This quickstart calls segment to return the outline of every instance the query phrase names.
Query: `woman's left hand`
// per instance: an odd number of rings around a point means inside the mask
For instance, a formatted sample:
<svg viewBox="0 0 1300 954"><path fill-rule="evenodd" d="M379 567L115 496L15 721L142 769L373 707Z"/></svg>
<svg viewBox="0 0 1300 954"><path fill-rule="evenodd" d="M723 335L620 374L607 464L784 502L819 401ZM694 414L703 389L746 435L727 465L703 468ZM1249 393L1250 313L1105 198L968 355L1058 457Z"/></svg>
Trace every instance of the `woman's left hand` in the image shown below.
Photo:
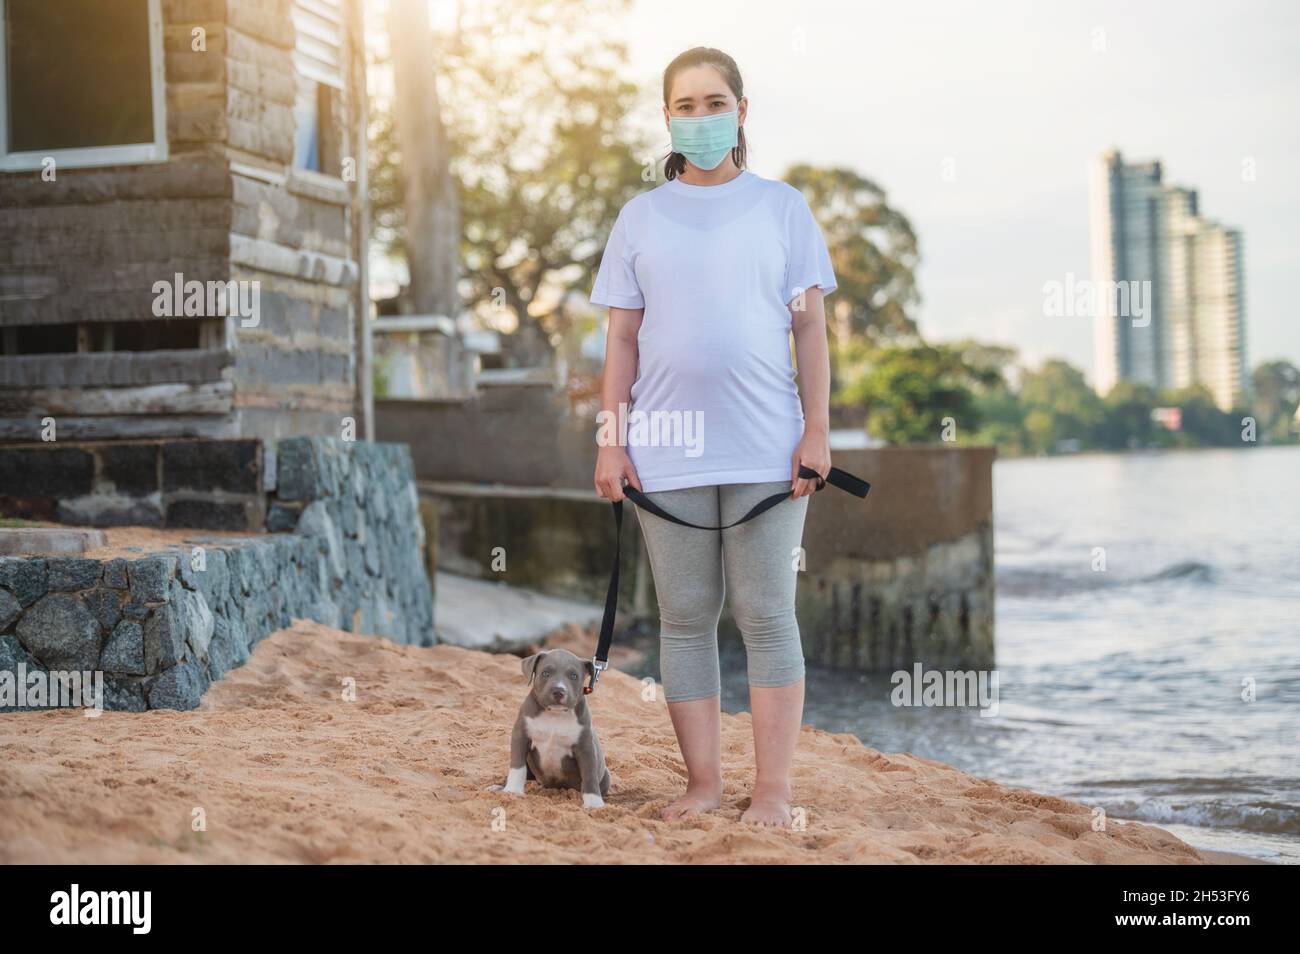
<svg viewBox="0 0 1300 954"><path fill-rule="evenodd" d="M799 478L799 468L801 464L814 470L825 479L832 467L828 433L823 430L805 427L804 435L796 449L792 461L792 494L795 499L816 492L818 484L815 479Z"/></svg>

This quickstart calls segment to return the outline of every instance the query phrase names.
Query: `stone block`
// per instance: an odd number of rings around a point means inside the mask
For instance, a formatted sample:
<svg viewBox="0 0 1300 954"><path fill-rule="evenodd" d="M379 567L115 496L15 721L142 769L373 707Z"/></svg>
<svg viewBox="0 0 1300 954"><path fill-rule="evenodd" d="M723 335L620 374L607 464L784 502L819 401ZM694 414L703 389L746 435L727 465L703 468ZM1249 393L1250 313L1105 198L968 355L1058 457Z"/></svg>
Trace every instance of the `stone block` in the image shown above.
<svg viewBox="0 0 1300 954"><path fill-rule="evenodd" d="M168 554L147 556L132 562L129 567L129 583L132 600L139 603L158 602L166 599L170 582L176 571L178 561L175 556Z"/></svg>
<svg viewBox="0 0 1300 954"><path fill-rule="evenodd" d="M148 703L143 682L137 679L133 679L106 674L104 678L104 709L115 711L145 712L148 708Z"/></svg>
<svg viewBox="0 0 1300 954"><path fill-rule="evenodd" d="M85 558L57 557L46 560L48 579L48 589L53 590L67 590L71 591L88 589L98 584L101 573L101 563L97 560Z"/></svg>
<svg viewBox="0 0 1300 954"><path fill-rule="evenodd" d="M117 624L121 618L121 594L113 590L104 588L99 588L82 594L82 598L105 632L111 632Z"/></svg>
<svg viewBox="0 0 1300 954"><path fill-rule="evenodd" d="M79 447L63 448L35 447L0 447L0 486L3 496L57 498L74 497L91 493L95 468L94 456L88 451Z"/></svg>
<svg viewBox="0 0 1300 954"><path fill-rule="evenodd" d="M101 644L100 626L92 613L77 596L66 593L52 593L43 597L22 616L16 627L17 636L27 651L49 669L72 670L93 670L98 668Z"/></svg>
<svg viewBox="0 0 1300 954"><path fill-rule="evenodd" d="M169 441L163 444L163 490L167 492L186 491L217 491L235 494L257 494L261 492L261 442L256 440L196 440L192 441Z"/></svg>
<svg viewBox="0 0 1300 954"><path fill-rule="evenodd" d="M112 485L114 493L139 498L156 494L159 490L159 445L155 443L128 443L124 444L106 444L98 449L101 472L101 480Z"/></svg>
<svg viewBox="0 0 1300 954"><path fill-rule="evenodd" d="M240 530L251 529L248 502L197 498L173 499L167 503L164 522L167 527L191 528L211 530Z"/></svg>
<svg viewBox="0 0 1300 954"><path fill-rule="evenodd" d="M0 588L0 632L7 630L12 623L20 617L23 607L16 597L6 589Z"/></svg>
<svg viewBox="0 0 1300 954"><path fill-rule="evenodd" d="M204 669L194 663L182 662L168 669L151 681L147 694L149 707L155 709L191 710L198 707L203 694L210 682Z"/></svg>
<svg viewBox="0 0 1300 954"><path fill-rule="evenodd" d="M118 623L104 647L100 662L101 668L107 672L137 675L145 675L145 660L144 629L138 622L123 620Z"/></svg>
<svg viewBox="0 0 1300 954"><path fill-rule="evenodd" d="M29 606L48 592L48 577L45 559L20 557L2 557L0 561L0 586L10 590L24 608Z"/></svg>
<svg viewBox="0 0 1300 954"><path fill-rule="evenodd" d="M102 578L105 585L113 589L126 590L129 585L128 578L127 561L120 558L108 561L104 564Z"/></svg>
<svg viewBox="0 0 1300 954"><path fill-rule="evenodd" d="M143 626L146 671L151 674L159 673L176 665L183 659L185 648L185 634L177 624L173 608L169 605L164 605L153 612L145 622Z"/></svg>

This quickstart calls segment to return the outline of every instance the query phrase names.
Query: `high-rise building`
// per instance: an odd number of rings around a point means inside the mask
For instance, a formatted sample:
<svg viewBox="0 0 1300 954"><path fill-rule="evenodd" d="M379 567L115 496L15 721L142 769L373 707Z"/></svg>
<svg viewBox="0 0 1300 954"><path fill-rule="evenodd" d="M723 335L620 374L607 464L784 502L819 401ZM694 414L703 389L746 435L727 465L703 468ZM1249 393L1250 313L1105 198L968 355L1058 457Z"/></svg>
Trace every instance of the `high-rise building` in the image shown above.
<svg viewBox="0 0 1300 954"><path fill-rule="evenodd" d="M1095 313L1095 390L1104 396L1119 380L1141 383L1157 388L1180 388L1203 383L1225 411L1241 403L1247 389L1242 241L1240 232L1209 221L1200 216L1196 191L1163 183L1160 161L1125 163L1117 151L1103 152L1093 165L1091 176L1091 227Z"/></svg>

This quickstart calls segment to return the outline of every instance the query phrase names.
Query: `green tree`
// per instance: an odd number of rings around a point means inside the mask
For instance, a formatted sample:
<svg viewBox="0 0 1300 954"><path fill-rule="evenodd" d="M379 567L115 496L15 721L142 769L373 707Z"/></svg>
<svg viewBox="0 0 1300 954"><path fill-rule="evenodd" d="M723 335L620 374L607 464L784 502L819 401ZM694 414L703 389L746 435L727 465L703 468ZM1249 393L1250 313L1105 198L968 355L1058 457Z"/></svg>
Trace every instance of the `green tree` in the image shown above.
<svg viewBox="0 0 1300 954"><path fill-rule="evenodd" d="M1245 411L1224 411L1218 407L1210 391L1203 384L1166 392L1165 403L1181 408L1181 435L1183 444L1193 446L1239 446L1241 442L1241 430L1240 421Z"/></svg>
<svg viewBox="0 0 1300 954"><path fill-rule="evenodd" d="M1020 401L1025 412L1025 425L1029 449L1038 452L1052 452L1061 441L1077 440L1084 446L1092 446L1105 413L1102 401L1086 382L1082 372L1061 359L1049 359L1036 370L1027 370L1021 375Z"/></svg>
<svg viewBox="0 0 1300 954"><path fill-rule="evenodd" d="M1280 360L1260 364L1252 373L1252 389L1253 393L1252 410L1258 422L1258 436L1261 441L1267 440L1293 442L1299 437L1295 429L1295 415L1300 402L1300 369L1289 362Z"/></svg>
<svg viewBox="0 0 1300 954"><path fill-rule="evenodd" d="M1008 454L1023 454L1029 449L1030 443L1025 422L1025 411L1016 393L1006 386L975 392L975 414L981 425L970 443L996 446L1000 452Z"/></svg>
<svg viewBox="0 0 1300 954"><path fill-rule="evenodd" d="M916 335L917 328L910 311L920 300L915 274L919 258L917 238L905 214L889 205L884 189L847 167L819 168L802 163L788 168L783 179L803 193L820 224L829 249L839 288L828 302L828 325L841 346L857 335L884 338Z"/></svg>
<svg viewBox="0 0 1300 954"><path fill-rule="evenodd" d="M1104 416L1097 430L1096 438L1099 445L1109 449L1122 449L1138 446L1146 446L1154 442L1174 443L1165 436L1170 433L1153 421L1151 416L1153 409L1162 404L1153 388L1147 385L1124 381L1120 381L1108 392L1103 401Z"/></svg>
<svg viewBox="0 0 1300 954"><path fill-rule="evenodd" d="M628 9L626 0L604 3L581 0L521 3L515 0L485 0L461 8L456 26L438 41L441 98L453 155L452 168L459 185L462 260L461 297L487 325L503 333L507 352L521 365L544 364L571 320L562 304L568 292L588 287L619 208L646 185L643 175L654 168L654 152L628 125L642 104L636 85L626 80L626 46L612 39L614 18ZM396 252L402 251L401 178L393 172L399 160L390 119L381 116L372 129L372 207L377 233Z"/></svg>
<svg viewBox="0 0 1300 954"><path fill-rule="evenodd" d="M979 426L973 394L971 369L962 362L960 354L948 345L884 345L874 353L870 369L844 388L840 397L844 402L861 404L868 408L867 428L872 434L892 443L933 443L944 439L947 417L956 425L956 438L975 433Z"/></svg>

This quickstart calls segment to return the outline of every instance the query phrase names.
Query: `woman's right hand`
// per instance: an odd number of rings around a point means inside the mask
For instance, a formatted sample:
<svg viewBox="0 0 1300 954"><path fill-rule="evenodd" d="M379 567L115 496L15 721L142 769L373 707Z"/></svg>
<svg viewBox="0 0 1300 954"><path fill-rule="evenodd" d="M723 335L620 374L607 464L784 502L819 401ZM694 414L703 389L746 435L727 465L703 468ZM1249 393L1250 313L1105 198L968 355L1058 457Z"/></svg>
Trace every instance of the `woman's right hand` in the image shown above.
<svg viewBox="0 0 1300 954"><path fill-rule="evenodd" d="M597 460L594 483L599 496L612 501L618 501L624 498L622 479L627 476L629 484L639 491L642 489L635 469L624 447L612 444L598 448Z"/></svg>

